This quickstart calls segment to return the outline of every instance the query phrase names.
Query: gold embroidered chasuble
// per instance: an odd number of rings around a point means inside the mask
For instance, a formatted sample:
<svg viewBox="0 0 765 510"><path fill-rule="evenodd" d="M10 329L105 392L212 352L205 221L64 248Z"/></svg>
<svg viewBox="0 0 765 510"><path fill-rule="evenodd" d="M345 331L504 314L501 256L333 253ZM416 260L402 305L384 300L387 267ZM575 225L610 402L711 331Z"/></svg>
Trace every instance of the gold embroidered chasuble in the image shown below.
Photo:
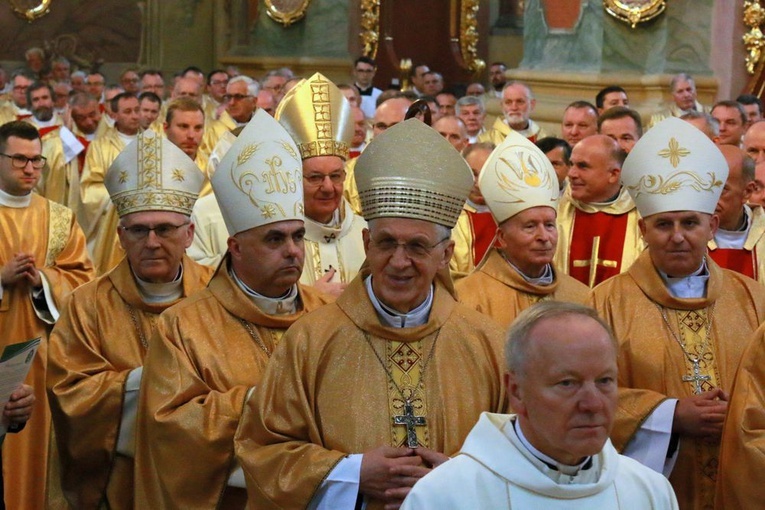
<svg viewBox="0 0 765 510"><path fill-rule="evenodd" d="M104 274L114 267L125 253L115 252L115 244L118 244L116 231L119 218L104 184L105 173L125 146L116 129L112 129L90 144L86 155L84 168L80 183L80 203L77 212L78 219L87 238L88 246L98 274Z"/></svg>
<svg viewBox="0 0 765 510"><path fill-rule="evenodd" d="M361 202L355 176L355 172L356 158L346 160L345 166L346 176L344 183L344 189L343 194L354 213L361 215L362 213Z"/></svg>
<svg viewBox="0 0 765 510"><path fill-rule="evenodd" d="M707 259L709 274L706 297L697 299L674 298L668 291L646 250L628 271L608 280L594 289L590 296L590 303L612 327L619 342L619 403L611 438L618 450L623 451L643 422L664 399L691 397L694 393L697 375L707 376L709 380L699 380L703 392L716 386L729 393L743 351L749 338L765 317L765 288L753 280L737 273L720 268L712 259ZM681 508L694 509L707 508L712 505L719 452L719 445L682 436L680 440L678 458L670 478ZM701 354L700 373L696 375L693 365L681 348L680 341L694 357ZM662 316L662 311L666 314L667 322L678 339L672 336ZM711 320L712 325L709 337L705 334Z"/></svg>
<svg viewBox="0 0 765 510"><path fill-rule="evenodd" d="M587 298L590 289L570 276L561 273L553 267L553 282L549 285L539 285L528 282L509 264L497 249L492 249L477 270L456 284L459 301L465 305L489 316L501 326L507 328L519 313L541 300L556 300L583 304Z"/></svg>
<svg viewBox="0 0 765 510"><path fill-rule="evenodd" d="M761 326L755 333L743 355L733 386L722 438L716 492L715 509L720 510L759 508L765 500L765 485L761 476L765 470L765 393L763 389L765 385L765 326Z"/></svg>
<svg viewBox="0 0 765 510"><path fill-rule="evenodd" d="M44 507L50 426L50 416L45 389L45 377L48 345L47 336L52 326L37 317L33 306L30 287L22 282L12 287L4 288L0 306L0 331L2 335L2 347L38 337L44 338L25 383L33 385L36 403L31 419L19 434L7 434L3 447L5 499L8 508L38 509ZM69 294L76 288L94 277L93 266L88 257L83 234L71 210L32 193L28 207L17 208L0 205L0 266L4 266L18 251L33 253L36 264L49 284L56 307L60 310Z"/></svg>
<svg viewBox="0 0 765 510"><path fill-rule="evenodd" d="M300 282L306 285L312 285L319 279L323 277L330 267L334 268L337 272L332 281L337 282L349 283L355 277L366 257L363 244L362 231L367 225L365 220L361 216L354 214L349 204L343 199L340 204L340 225L336 227L329 227L306 218L305 223L306 232L305 237L305 260Z"/></svg>
<svg viewBox="0 0 765 510"><path fill-rule="evenodd" d="M42 137L42 154L47 160L37 187L38 193L48 199L74 209L78 208L80 179L78 157L73 157L67 164L59 128L49 132Z"/></svg>
<svg viewBox="0 0 765 510"><path fill-rule="evenodd" d="M622 273L628 270L644 249L645 245L638 226L639 214L625 187L622 187L617 198L613 202L606 204L583 203L571 197L571 189L567 186L559 202L557 213L557 225L559 236L554 260L555 266L568 275L571 262L570 255L572 245L578 242L582 243L588 232L577 232L577 236L582 236L582 239L574 239L576 210L590 214L601 212L611 215L627 214L624 241L619 268ZM592 264L591 260L581 263ZM603 261L595 261L600 265Z"/></svg>
<svg viewBox="0 0 765 510"><path fill-rule="evenodd" d="M270 358L262 346L273 352L285 330L300 317L320 307L331 299L309 287L299 286L300 311L294 314L270 315L263 312L239 287L229 274L229 258L225 257L207 288L164 313L159 321L145 365L141 389L136 446L136 508L175 509L244 508L246 499L245 490L227 486L227 481L234 466L234 434L249 390L257 384ZM246 321L263 346L247 330L242 320Z"/></svg>
<svg viewBox="0 0 765 510"><path fill-rule="evenodd" d="M147 350L142 341L149 341L161 312L178 302L151 304L143 300L126 257L119 265L107 274L77 290L69 301L51 336L49 355L48 385L51 397L51 406L59 456L50 462L59 469L52 470L62 479L63 495L73 508L96 509L106 505L111 509L132 508L133 492L133 459L116 453L122 417L126 381L130 371L143 365ZM183 299L205 287L214 271L183 257Z"/></svg>
<svg viewBox="0 0 765 510"><path fill-rule="evenodd" d="M414 328L392 328L381 325L363 282L368 273L365 267L336 302L298 321L286 334L254 395L246 404L235 442L237 457L244 470L251 508L305 508L334 466L349 453L360 453L383 445L400 446L406 438L406 426L393 424L395 417L405 415L406 399L410 400L415 417L425 418L426 424L415 426L418 443L449 455L455 454L482 411L507 408L502 380L503 331L491 321L455 301L450 283L437 282L428 323ZM369 501L367 509L383 508L380 501ZM403 399L386 370L395 378L403 393Z"/></svg>
<svg viewBox="0 0 765 510"><path fill-rule="evenodd" d="M497 145L501 144L508 135L513 129L504 121L504 117L501 115L495 119L495 120L488 131L481 132L476 139L480 143L488 142ZM527 138L533 143L542 138L548 136L547 132L531 119L528 120L529 124L526 129L518 132Z"/></svg>

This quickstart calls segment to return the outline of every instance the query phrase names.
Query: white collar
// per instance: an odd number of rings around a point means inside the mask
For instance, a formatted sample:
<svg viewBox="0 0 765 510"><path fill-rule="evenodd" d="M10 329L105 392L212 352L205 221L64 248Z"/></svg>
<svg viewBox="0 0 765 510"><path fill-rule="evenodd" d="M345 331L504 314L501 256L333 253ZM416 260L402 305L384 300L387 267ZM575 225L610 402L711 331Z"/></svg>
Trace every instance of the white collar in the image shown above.
<svg viewBox="0 0 765 510"><path fill-rule="evenodd" d="M354 213L345 199L342 199L338 207L333 213L332 219L326 224L318 222L307 217L304 218L306 232L305 236L307 240L319 243L336 243L341 238L349 232L354 218ZM340 214L343 209L344 215Z"/></svg>
<svg viewBox="0 0 765 510"><path fill-rule="evenodd" d="M238 286L253 302L261 311L268 315L289 315L297 312L297 303L298 293L297 284L293 285L283 296L273 298L260 294L252 289L240 279L234 270L230 267L229 272L232 277Z"/></svg>
<svg viewBox="0 0 765 510"><path fill-rule="evenodd" d="M683 299L703 298L706 294L706 288L709 275L705 257L699 268L693 273L684 277L671 277L659 269L660 275L672 296Z"/></svg>
<svg viewBox="0 0 765 510"><path fill-rule="evenodd" d="M382 324L389 327L400 328L411 328L421 326L427 323L432 306L434 293L432 284L429 293L423 302L414 309L407 313L400 313L381 303L375 295L372 286L372 277L371 275L365 279L365 285L372 304L375 309Z"/></svg>
<svg viewBox="0 0 765 510"><path fill-rule="evenodd" d="M182 280L183 272L182 264L175 279L170 282L162 283L156 283L148 282L143 280L133 273L140 294L144 301L151 304L168 303L180 299L183 295L183 284Z"/></svg>
<svg viewBox="0 0 765 510"><path fill-rule="evenodd" d="M137 134L135 135L128 135L121 132L115 128L118 136L126 146L133 141L137 139Z"/></svg>
<svg viewBox="0 0 765 510"><path fill-rule="evenodd" d="M588 456L580 463L576 465L569 465L563 464L543 453L533 446L527 439L523 433L520 423L520 419L516 417L513 423L513 429L506 428L502 430L506 435L515 433L523 446L536 458L549 466L554 468L565 475L572 476L576 476L588 463L591 465L592 456Z"/></svg>
<svg viewBox="0 0 765 510"><path fill-rule="evenodd" d="M503 257L512 268L526 281L534 285L543 286L547 286L553 284L554 275L550 264L546 264L543 274L539 277L530 277L528 276L516 266L506 258L503 252L502 254Z"/></svg>
<svg viewBox="0 0 765 510"><path fill-rule="evenodd" d="M44 121L37 118L33 116L34 122L38 128L45 128L54 126L59 124L58 123L57 115L55 113L48 121Z"/></svg>
<svg viewBox="0 0 765 510"><path fill-rule="evenodd" d="M751 209L748 205L744 205L744 224L743 229L732 231L719 228L715 234L714 238L718 248L733 249L743 249L750 231L751 225L751 217L752 213Z"/></svg>
<svg viewBox="0 0 765 510"><path fill-rule="evenodd" d="M31 202L32 192L22 196L18 196L12 195L0 189L0 205L12 208L24 208L29 206Z"/></svg>

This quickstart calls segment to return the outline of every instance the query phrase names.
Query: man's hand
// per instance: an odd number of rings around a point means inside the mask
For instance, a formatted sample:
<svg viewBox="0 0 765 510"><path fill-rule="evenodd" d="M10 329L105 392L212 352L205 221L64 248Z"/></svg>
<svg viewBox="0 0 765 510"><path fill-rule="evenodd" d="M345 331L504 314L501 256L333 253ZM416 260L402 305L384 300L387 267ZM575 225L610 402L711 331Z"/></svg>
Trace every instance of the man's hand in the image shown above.
<svg viewBox="0 0 765 510"><path fill-rule="evenodd" d="M415 482L430 471L430 468L422 466L423 458L415 453L421 449L399 448L384 446L363 453L360 477L360 492L366 496L382 501L386 503L386 509L397 509L401 504Z"/></svg>
<svg viewBox="0 0 765 510"><path fill-rule="evenodd" d="M13 286L21 280L30 278L30 270L37 274L37 280L40 278L35 268L35 260L33 255L28 253L17 253L7 264L0 269L0 284L7 287Z"/></svg>
<svg viewBox="0 0 765 510"><path fill-rule="evenodd" d="M720 388L716 388L701 394L679 399L675 409L672 432L685 436L715 439L719 440L721 435L728 404L728 396Z"/></svg>
<svg viewBox="0 0 765 510"><path fill-rule="evenodd" d="M5 406L3 413L3 423L15 425L21 425L27 422L30 418L35 401L35 397L31 386L24 384L20 384L11 395L9 402Z"/></svg>
<svg viewBox="0 0 765 510"><path fill-rule="evenodd" d="M330 282L336 272L335 268L330 268L330 270L321 278L314 283L314 287L318 290L326 294L336 297L340 296L347 286L348 284L339 282L334 283Z"/></svg>
<svg viewBox="0 0 765 510"><path fill-rule="evenodd" d="M449 459L449 457L439 452L423 447L417 447L413 452L422 459L425 468L419 467L418 470L419 478L414 479L412 485L408 485L401 487L389 489L385 492L386 499L392 502L385 505L386 510L397 510L410 491L415 482L423 476ZM398 474L398 472L408 468L394 467L393 471Z"/></svg>

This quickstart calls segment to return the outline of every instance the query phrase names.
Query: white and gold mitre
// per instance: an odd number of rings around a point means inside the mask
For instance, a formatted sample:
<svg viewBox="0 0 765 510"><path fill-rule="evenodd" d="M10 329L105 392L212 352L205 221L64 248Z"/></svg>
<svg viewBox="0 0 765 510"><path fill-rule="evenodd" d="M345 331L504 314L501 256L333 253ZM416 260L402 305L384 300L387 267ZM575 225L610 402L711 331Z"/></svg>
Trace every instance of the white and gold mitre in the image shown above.
<svg viewBox="0 0 765 510"><path fill-rule="evenodd" d="M368 221L376 218L397 217L420 219L453 228L462 210L474 181L472 172L463 158L442 135L419 120L411 119L395 125L374 138L358 158L354 169L364 218Z"/></svg>
<svg viewBox="0 0 765 510"><path fill-rule="evenodd" d="M345 160L348 159L350 144L354 134L354 124L351 106L337 86L319 72L307 79L302 80L285 95L276 110L275 117L290 134L299 148L302 159L320 156L337 156Z"/></svg>
<svg viewBox="0 0 765 510"><path fill-rule="evenodd" d="M540 206L545 206L556 209L560 193L557 176L552 165L546 155L525 137L512 130L505 139L491 154L483 166L479 176L478 185L489 209L498 224L527 209Z"/></svg>
<svg viewBox="0 0 765 510"><path fill-rule="evenodd" d="M107 171L104 182L120 217L132 213L146 211L170 211L190 215L204 182L205 177L190 157L165 137L150 129L139 134L137 138L126 146L114 161Z"/></svg>
<svg viewBox="0 0 765 510"><path fill-rule="evenodd" d="M728 166L724 157L715 144L701 131L686 121L670 117L651 128L635 145L622 166L621 180L633 199L641 216L646 217L662 212L675 211L694 211L713 214L728 175Z"/></svg>
<svg viewBox="0 0 765 510"><path fill-rule="evenodd" d="M228 232L232 235L257 227L285 220L304 220L303 209L302 161L295 144L285 129L264 110L259 109L241 132L218 166L211 180L214 193L221 210Z"/></svg>

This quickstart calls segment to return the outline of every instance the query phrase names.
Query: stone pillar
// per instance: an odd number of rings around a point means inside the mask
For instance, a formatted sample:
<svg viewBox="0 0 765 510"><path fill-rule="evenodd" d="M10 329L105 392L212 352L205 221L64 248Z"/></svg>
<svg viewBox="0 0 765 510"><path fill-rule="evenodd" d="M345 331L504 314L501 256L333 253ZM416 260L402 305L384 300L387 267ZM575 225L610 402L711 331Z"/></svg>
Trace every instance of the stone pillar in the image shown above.
<svg viewBox="0 0 765 510"><path fill-rule="evenodd" d="M533 117L554 133L560 133L559 123L566 105L575 100L583 99L594 103L595 95L600 88L613 84L622 85L628 92L631 103L646 119L670 100L669 83L671 76L679 72L687 72L695 77L701 103L710 105L715 101L719 82L713 71L729 72L727 76L719 75L720 80L726 80L726 97L739 94L729 86L731 68L722 65L720 51L712 47L713 41L724 42L723 34L733 37L726 28L741 21L740 15L732 20L734 13L740 11L741 0L722 2L730 5L724 8L712 0L668 0L665 12L653 20L639 24L633 29L627 24L614 18L605 11L602 0L581 0L580 14L570 30L548 28L544 9L553 5L556 0L527 0L524 22L524 56L518 68L508 71L508 77L529 83L537 99L537 108ZM728 62L743 67L743 56L733 56L728 53Z"/></svg>

